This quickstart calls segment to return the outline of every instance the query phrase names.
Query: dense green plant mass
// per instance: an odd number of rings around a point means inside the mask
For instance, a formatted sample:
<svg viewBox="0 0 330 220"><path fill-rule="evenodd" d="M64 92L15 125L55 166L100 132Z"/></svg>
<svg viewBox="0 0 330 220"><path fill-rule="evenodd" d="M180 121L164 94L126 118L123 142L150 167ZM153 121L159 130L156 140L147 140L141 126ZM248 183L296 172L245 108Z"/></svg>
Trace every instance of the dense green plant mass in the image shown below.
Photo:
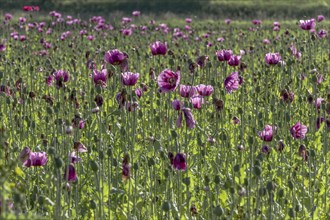
<svg viewBox="0 0 330 220"><path fill-rule="evenodd" d="M25 8L25 16L20 18L5 14L1 26L0 63L0 216L5 219L23 218L30 219L261 219L329 219L329 178L330 82L328 22L320 16L294 24L280 21L198 21L189 18L169 24L152 20L136 12L132 16L110 20L95 16L82 20L53 11L45 22L41 22L36 8Z"/></svg>

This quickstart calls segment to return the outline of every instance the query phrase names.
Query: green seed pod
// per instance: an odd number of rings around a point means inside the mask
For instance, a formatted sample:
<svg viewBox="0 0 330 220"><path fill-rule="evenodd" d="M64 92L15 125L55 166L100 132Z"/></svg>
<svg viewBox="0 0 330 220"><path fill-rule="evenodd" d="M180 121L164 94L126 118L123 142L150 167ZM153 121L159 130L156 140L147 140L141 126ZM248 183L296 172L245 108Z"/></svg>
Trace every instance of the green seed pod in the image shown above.
<svg viewBox="0 0 330 220"><path fill-rule="evenodd" d="M166 201L164 201L162 205L162 210L166 212L167 212L171 209L171 205L170 202Z"/></svg>
<svg viewBox="0 0 330 220"><path fill-rule="evenodd" d="M97 162L92 160L91 162L90 160L90 165L92 170L95 172L97 172L99 168L99 166Z"/></svg>
<svg viewBox="0 0 330 220"><path fill-rule="evenodd" d="M95 210L97 207L97 205L95 201L94 200L90 200L90 208Z"/></svg>
<svg viewBox="0 0 330 220"><path fill-rule="evenodd" d="M282 198L284 195L284 190L283 189L279 189L277 193L278 198Z"/></svg>
<svg viewBox="0 0 330 220"><path fill-rule="evenodd" d="M59 168L63 167L64 163L62 159L58 157L57 156L54 160L56 169L57 168Z"/></svg>
<svg viewBox="0 0 330 220"><path fill-rule="evenodd" d="M237 163L234 167L234 171L237 172L241 171L240 170L240 165L238 164Z"/></svg>
<svg viewBox="0 0 330 220"><path fill-rule="evenodd" d="M186 185L189 186L190 184L190 177L185 177L187 178L183 178L182 182Z"/></svg>
<svg viewBox="0 0 330 220"><path fill-rule="evenodd" d="M223 211L222 207L218 206L216 206L213 211L216 216L221 216L222 215L224 211Z"/></svg>
<svg viewBox="0 0 330 220"><path fill-rule="evenodd" d="M216 175L214 178L214 180L215 184L219 184L220 183L220 179L219 175Z"/></svg>
<svg viewBox="0 0 330 220"><path fill-rule="evenodd" d="M262 171L261 167L257 166L256 167L255 165L253 170L255 175L259 177L261 175Z"/></svg>

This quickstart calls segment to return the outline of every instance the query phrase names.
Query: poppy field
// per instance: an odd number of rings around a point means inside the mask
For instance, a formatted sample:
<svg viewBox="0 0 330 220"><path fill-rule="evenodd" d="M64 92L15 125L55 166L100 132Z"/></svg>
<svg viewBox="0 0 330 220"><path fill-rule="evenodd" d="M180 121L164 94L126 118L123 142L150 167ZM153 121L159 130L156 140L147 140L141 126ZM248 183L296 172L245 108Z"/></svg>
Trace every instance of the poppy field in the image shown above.
<svg viewBox="0 0 330 220"><path fill-rule="evenodd" d="M25 6L20 16L2 13L0 34L0 219L330 219L330 140L330 75L329 22L327 17L317 14L291 21L282 20L200 20L194 16L172 20L158 20L137 10L124 17L91 16L85 19L55 11L41 17L38 6Z"/></svg>

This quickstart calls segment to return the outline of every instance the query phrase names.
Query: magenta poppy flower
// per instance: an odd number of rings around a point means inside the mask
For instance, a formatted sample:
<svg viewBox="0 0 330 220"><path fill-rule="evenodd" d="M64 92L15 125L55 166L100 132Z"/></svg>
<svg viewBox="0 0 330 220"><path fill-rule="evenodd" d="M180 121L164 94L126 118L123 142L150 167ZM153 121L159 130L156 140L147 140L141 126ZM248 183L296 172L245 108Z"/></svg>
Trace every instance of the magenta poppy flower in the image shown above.
<svg viewBox="0 0 330 220"><path fill-rule="evenodd" d="M186 122L186 126L191 129L195 127L196 122L195 121L192 112L191 114L191 109L187 108L183 108L182 111L183 111Z"/></svg>
<svg viewBox="0 0 330 220"><path fill-rule="evenodd" d="M157 82L161 92L170 92L175 90L179 84L180 82L180 71L174 72L168 69L166 69L162 71L158 77L158 78Z"/></svg>
<svg viewBox="0 0 330 220"><path fill-rule="evenodd" d="M179 170L185 171L187 167L186 156L184 153L177 153L173 160L173 167L174 169Z"/></svg>
<svg viewBox="0 0 330 220"><path fill-rule="evenodd" d="M252 20L252 23L255 25L261 25L262 21L257 19L253 19L255 20Z"/></svg>
<svg viewBox="0 0 330 220"><path fill-rule="evenodd" d="M55 77L57 87L59 88L63 87L63 83L68 82L69 80L69 73L67 71L61 70L59 70L55 72L54 75L54 79Z"/></svg>
<svg viewBox="0 0 330 220"><path fill-rule="evenodd" d="M264 39L263 42L263 44L270 44L271 43L269 39Z"/></svg>
<svg viewBox="0 0 330 220"><path fill-rule="evenodd" d="M319 38L325 38L327 35L327 31L323 29L322 29L317 33L319 34L317 34Z"/></svg>
<svg viewBox="0 0 330 220"><path fill-rule="evenodd" d="M179 100L176 100L172 101L172 106L174 110L178 111L183 107L183 103Z"/></svg>
<svg viewBox="0 0 330 220"><path fill-rule="evenodd" d="M315 102L315 107L318 109L320 109L322 101L324 101L324 99L322 98L317 98Z"/></svg>
<svg viewBox="0 0 330 220"><path fill-rule="evenodd" d="M274 65L278 64L281 59L281 57L279 53L267 53L265 56L265 62L270 65Z"/></svg>
<svg viewBox="0 0 330 220"><path fill-rule="evenodd" d="M280 31L280 27L279 26L275 26L274 28L273 26L273 31Z"/></svg>
<svg viewBox="0 0 330 220"><path fill-rule="evenodd" d="M190 98L190 102L192 103L193 107L193 108L198 109L200 109L202 105L203 103L204 105L204 100L203 96L197 95L194 96Z"/></svg>
<svg viewBox="0 0 330 220"><path fill-rule="evenodd" d="M99 71L95 69L94 68L92 77L95 85L102 85L100 86L104 87L106 86L107 78L107 69L103 69L100 71Z"/></svg>
<svg viewBox="0 0 330 220"><path fill-rule="evenodd" d="M12 18L13 17L12 14L8 13L5 13L4 17L5 21L10 21Z"/></svg>
<svg viewBox="0 0 330 220"><path fill-rule="evenodd" d="M300 53L302 52L299 52L293 43L292 43L290 47L290 49L293 56L294 54L295 58L300 59L302 54Z"/></svg>
<svg viewBox="0 0 330 220"><path fill-rule="evenodd" d="M150 43L150 47L152 54L153 55L165 55L167 51L167 44L165 43L159 42L161 41L157 41L155 42L151 44Z"/></svg>
<svg viewBox="0 0 330 220"><path fill-rule="evenodd" d="M232 50L221 50L219 51L218 52L217 50L216 55L219 61L229 61L230 59L233 54Z"/></svg>
<svg viewBox="0 0 330 220"><path fill-rule="evenodd" d="M281 91L281 98L284 102L289 103L291 103L294 99L294 93L286 90L282 90L284 91Z"/></svg>
<svg viewBox="0 0 330 220"><path fill-rule="evenodd" d="M261 140L268 142L272 141L273 135L273 127L269 125L266 125L263 131L258 132L258 135Z"/></svg>
<svg viewBox="0 0 330 220"><path fill-rule="evenodd" d="M83 152L87 152L87 147L86 149L85 144L84 146L81 142L77 141L78 142L74 142L74 149L78 152L82 153Z"/></svg>
<svg viewBox="0 0 330 220"><path fill-rule="evenodd" d="M228 26L231 22L231 19L225 19L225 22Z"/></svg>
<svg viewBox="0 0 330 220"><path fill-rule="evenodd" d="M139 98L141 98L142 94L143 94L143 90L140 88L136 88L134 91L136 96Z"/></svg>
<svg viewBox="0 0 330 220"><path fill-rule="evenodd" d="M19 156L20 159L22 163L23 163L30 158L31 151L29 147L24 147L24 148L21 152Z"/></svg>
<svg viewBox="0 0 330 220"><path fill-rule="evenodd" d="M233 66L238 66L241 58L241 56L232 55L228 61L227 60L228 65Z"/></svg>
<svg viewBox="0 0 330 220"><path fill-rule="evenodd" d="M196 86L197 91L199 95L204 96L209 96L213 93L214 89L213 86L209 85L199 84L201 85Z"/></svg>
<svg viewBox="0 0 330 220"><path fill-rule="evenodd" d="M86 121L82 120L80 120L79 123L79 129L83 129L85 127Z"/></svg>
<svg viewBox="0 0 330 220"><path fill-rule="evenodd" d="M125 24L130 23L132 20L132 18L124 17L122 19L122 23Z"/></svg>
<svg viewBox="0 0 330 220"><path fill-rule="evenodd" d="M47 164L48 160L46 153L47 152L31 152L29 157L23 164L23 166L27 167L36 166L43 166Z"/></svg>
<svg viewBox="0 0 330 220"><path fill-rule="evenodd" d="M324 20L326 18L322 15L318 15L317 17L317 21L320 22Z"/></svg>
<svg viewBox="0 0 330 220"><path fill-rule="evenodd" d="M140 16L141 12L139 11L134 11L133 10L132 15L136 17Z"/></svg>
<svg viewBox="0 0 330 220"><path fill-rule="evenodd" d="M187 23L191 23L192 21L192 19L190 18L186 18L185 21Z"/></svg>
<svg viewBox="0 0 330 220"><path fill-rule="evenodd" d="M179 92L181 97L188 98L192 97L195 93L196 89L195 86L181 85L180 86Z"/></svg>
<svg viewBox="0 0 330 220"><path fill-rule="evenodd" d="M132 29L124 29L122 30L121 31L122 35L127 36L131 36L133 32Z"/></svg>
<svg viewBox="0 0 330 220"><path fill-rule="evenodd" d="M227 91L227 93L231 93L232 91L237 90L239 85L239 81L240 81L238 72L233 72L231 75L226 78L224 82L224 86Z"/></svg>
<svg viewBox="0 0 330 220"><path fill-rule="evenodd" d="M64 179L65 179L69 182L76 182L78 178L77 177L75 170L75 169L72 163L70 163L68 167L66 169L64 175Z"/></svg>
<svg viewBox="0 0 330 220"><path fill-rule="evenodd" d="M4 44L0 44L0 52L2 52L6 50L6 46Z"/></svg>
<svg viewBox="0 0 330 220"><path fill-rule="evenodd" d="M121 73L121 80L123 84L123 85L130 86L134 86L137 82L137 81L139 78L139 73L125 72L123 73Z"/></svg>
<svg viewBox="0 0 330 220"><path fill-rule="evenodd" d="M115 50L110 50L104 54L104 60L108 63L112 64L113 65L119 65L121 64L128 58L126 54L122 52L117 49L113 49Z"/></svg>
<svg viewBox="0 0 330 220"><path fill-rule="evenodd" d="M292 126L290 130L291 134L294 137L292 138L299 139L304 139L307 132L308 131L307 126L304 125L299 122L301 121L299 121L294 125Z"/></svg>
<svg viewBox="0 0 330 220"><path fill-rule="evenodd" d="M280 27L281 26L279 22L273 22L273 27L277 27L276 26Z"/></svg>
<svg viewBox="0 0 330 220"><path fill-rule="evenodd" d="M26 22L26 18L24 17L19 17L19 22L21 23L25 23Z"/></svg>
<svg viewBox="0 0 330 220"><path fill-rule="evenodd" d="M129 155L127 154L126 153L123 159L122 166L122 177L125 181L126 180L130 178L131 169L131 166L129 162Z"/></svg>
<svg viewBox="0 0 330 220"><path fill-rule="evenodd" d="M54 79L52 75L51 75L47 77L46 80L46 84L49 86L51 86L53 82Z"/></svg>
<svg viewBox="0 0 330 220"><path fill-rule="evenodd" d="M300 20L299 23L300 23L299 25L301 29L306 30L310 30L315 28L316 22L315 24L315 19L312 19L308 20Z"/></svg>

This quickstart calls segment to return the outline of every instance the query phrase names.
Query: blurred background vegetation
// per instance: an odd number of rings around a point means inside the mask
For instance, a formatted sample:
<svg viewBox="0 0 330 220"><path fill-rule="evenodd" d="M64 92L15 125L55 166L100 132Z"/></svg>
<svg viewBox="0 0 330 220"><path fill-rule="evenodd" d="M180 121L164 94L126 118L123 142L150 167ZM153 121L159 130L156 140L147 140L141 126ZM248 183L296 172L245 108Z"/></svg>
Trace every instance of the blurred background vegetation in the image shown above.
<svg viewBox="0 0 330 220"><path fill-rule="evenodd" d="M330 1L328 0L275 0L233 0L229 1L223 0L0 0L1 12L12 12L16 10L21 10L24 5L39 5L42 12L47 13L52 10L57 10L61 12L79 14L80 16L101 15L107 16L111 13L128 15L135 10L139 10L145 15L160 16L172 13L176 15L188 16L197 15L200 19L205 17L214 19L221 18L249 19L258 18L260 19L265 18L298 19L314 17L321 13L326 16L330 14Z"/></svg>

